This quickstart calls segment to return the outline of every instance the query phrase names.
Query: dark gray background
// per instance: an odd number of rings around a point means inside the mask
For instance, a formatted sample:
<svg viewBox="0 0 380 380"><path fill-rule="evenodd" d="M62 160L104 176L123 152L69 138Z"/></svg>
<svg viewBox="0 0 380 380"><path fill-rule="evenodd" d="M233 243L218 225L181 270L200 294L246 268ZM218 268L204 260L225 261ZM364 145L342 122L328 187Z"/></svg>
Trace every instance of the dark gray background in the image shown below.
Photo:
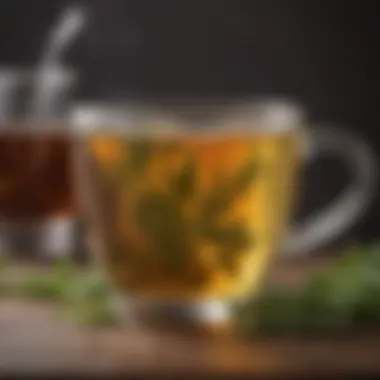
<svg viewBox="0 0 380 380"><path fill-rule="evenodd" d="M140 94L222 94L226 95L251 94L283 94L298 97L308 108L311 121L315 123L329 121L349 126L362 136L375 150L379 150L377 97L378 81L377 34L379 30L376 1L367 0L347 2L335 0L95 0L87 1L92 13L91 22L85 33L70 52L67 59L81 70L84 78L78 97L108 96L128 91ZM0 64L31 64L37 59L47 28L52 25L59 11L67 1L59 0L0 0ZM332 200L346 182L345 174L336 160L326 159L308 170L305 181L305 190L299 213L304 216ZM377 199L365 218L345 238L371 240L377 237L379 228L377 216L380 207Z"/></svg>

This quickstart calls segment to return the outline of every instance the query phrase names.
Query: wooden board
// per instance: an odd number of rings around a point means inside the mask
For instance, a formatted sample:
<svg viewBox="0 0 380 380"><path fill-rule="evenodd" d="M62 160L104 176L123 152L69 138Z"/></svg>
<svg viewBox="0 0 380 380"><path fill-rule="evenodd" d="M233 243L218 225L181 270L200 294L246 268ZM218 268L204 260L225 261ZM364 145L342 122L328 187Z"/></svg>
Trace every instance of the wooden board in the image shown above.
<svg viewBox="0 0 380 380"><path fill-rule="evenodd" d="M67 373L109 375L122 373L152 375L168 373L189 374L229 374L233 375L241 373L264 374L329 374L380 373L380 330L348 334L339 337L332 336L286 339L258 339L250 344L234 341L230 339L204 339L173 337L140 331L122 327L103 330L90 330L61 320L57 306L42 302L31 302L0 299L0 374L28 375L42 373ZM300 274L307 275L317 264L307 266L301 265L281 269L276 276L286 278L286 281L293 280Z"/></svg>

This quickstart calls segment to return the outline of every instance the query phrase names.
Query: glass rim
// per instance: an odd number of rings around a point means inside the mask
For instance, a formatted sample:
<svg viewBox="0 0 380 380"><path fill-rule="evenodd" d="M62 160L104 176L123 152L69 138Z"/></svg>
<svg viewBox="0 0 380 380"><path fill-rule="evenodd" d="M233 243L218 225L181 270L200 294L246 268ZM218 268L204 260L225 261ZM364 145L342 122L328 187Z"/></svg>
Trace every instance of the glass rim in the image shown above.
<svg viewBox="0 0 380 380"><path fill-rule="evenodd" d="M172 110L190 110L198 111L203 109L227 114L227 118L232 126L235 120L245 121L245 127L240 128L244 131L252 130L252 124L262 124L260 129L269 130L276 130L293 129L301 125L305 117L305 107L298 101L290 97L267 96L257 97L223 97L196 97L132 99L126 99L122 101L80 101L72 105L69 112L69 120L74 126L88 130L106 125L110 127L124 127L139 120L143 124L150 118L154 124L158 119L163 127L166 121L170 121ZM181 113L178 118L171 119L174 124L181 121ZM194 125L201 119L194 119ZM227 126L224 130L232 130ZM197 130L203 130L201 125ZM257 121L260 114L260 122Z"/></svg>
<svg viewBox="0 0 380 380"><path fill-rule="evenodd" d="M300 101L293 97L289 96L229 96L221 95L219 96L162 96L142 96L118 97L117 99L103 100L96 100L88 99L78 100L75 105L76 109L81 108L94 109L95 107L103 110L108 109L122 108L131 105L145 106L166 105L170 106L183 105L187 106L190 105L200 106L207 105L218 105L235 104L273 106L285 106L296 108L304 108L304 105Z"/></svg>
<svg viewBox="0 0 380 380"><path fill-rule="evenodd" d="M2 98L0 101L0 134L9 133L41 133L39 132L54 129L48 125L56 125L60 123L68 123L67 118L67 111L69 108L67 97L72 91L78 80L77 72L70 66L53 64L45 67L22 65L0 65L0 91Z"/></svg>
<svg viewBox="0 0 380 380"><path fill-rule="evenodd" d="M34 78L38 77L44 74L53 75L63 77L67 77L68 79L72 79L77 78L78 74L77 70L71 66L67 65L48 65L44 67L36 65L37 66L29 65L24 65L0 64L0 78L7 77L5 76L12 77L25 78L25 80L30 80Z"/></svg>

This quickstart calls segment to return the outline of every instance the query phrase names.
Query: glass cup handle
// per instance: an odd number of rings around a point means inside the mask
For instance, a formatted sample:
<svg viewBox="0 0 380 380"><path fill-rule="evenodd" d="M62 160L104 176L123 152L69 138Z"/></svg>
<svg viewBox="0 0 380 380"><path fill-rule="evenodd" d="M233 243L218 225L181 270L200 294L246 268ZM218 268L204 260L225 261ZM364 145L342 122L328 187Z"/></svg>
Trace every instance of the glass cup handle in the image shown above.
<svg viewBox="0 0 380 380"><path fill-rule="evenodd" d="M377 165L376 158L367 144L353 134L335 126L311 130L307 140L306 163L316 160L325 153L332 153L338 156L344 161L350 172L351 182L335 202L324 210L311 217L300 226L294 227L285 243L284 252L286 256L291 257L305 256L314 250L336 239L349 229L364 213L372 200L376 190L377 174Z"/></svg>

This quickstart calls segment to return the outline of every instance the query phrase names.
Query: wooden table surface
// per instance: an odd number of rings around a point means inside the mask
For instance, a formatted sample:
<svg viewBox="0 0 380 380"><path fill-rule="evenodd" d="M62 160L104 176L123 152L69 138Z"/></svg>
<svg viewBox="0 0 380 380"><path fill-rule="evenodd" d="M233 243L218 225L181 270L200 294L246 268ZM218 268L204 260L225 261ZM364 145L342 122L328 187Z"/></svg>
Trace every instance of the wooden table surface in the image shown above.
<svg viewBox="0 0 380 380"><path fill-rule="evenodd" d="M305 375L318 374L351 374L380 373L380 330L345 334L339 337L335 336L306 337L287 339L274 338L270 339L257 339L249 344L228 339L206 339L178 337L142 332L123 327L91 330L66 322L59 318L57 307L50 303L30 301L20 301L3 298L0 302L0 374L28 375L43 373L114 375L122 373L155 377L166 373L175 374L230 374L233 379L236 374L245 373L267 375L301 374ZM283 280L299 280L302 275L307 276L310 271L323 266L317 263L310 265L296 265L278 268L275 278Z"/></svg>

